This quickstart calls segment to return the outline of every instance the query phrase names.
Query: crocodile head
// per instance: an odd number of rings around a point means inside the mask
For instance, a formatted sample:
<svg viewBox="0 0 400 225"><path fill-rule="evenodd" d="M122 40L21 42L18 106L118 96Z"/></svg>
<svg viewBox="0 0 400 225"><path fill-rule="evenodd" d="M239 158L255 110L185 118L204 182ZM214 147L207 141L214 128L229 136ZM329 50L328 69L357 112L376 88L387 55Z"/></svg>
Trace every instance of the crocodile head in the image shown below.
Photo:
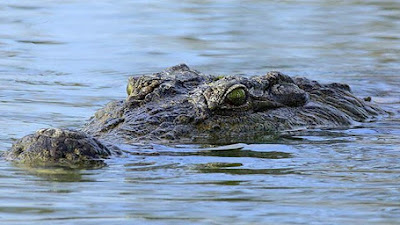
<svg viewBox="0 0 400 225"><path fill-rule="evenodd" d="M40 130L17 141L5 155L7 159L20 161L32 164L52 162L56 164L72 164L85 165L100 161L111 156L113 152L108 144L103 145L98 139L115 146L119 144L130 144L140 142L155 143L213 143L256 142L263 141L266 136L291 129L311 127L337 127L349 125L355 121L362 121L384 111L353 95L348 85L335 83L325 85L303 78L292 78L279 72L270 72L264 75L251 77L235 76L215 76L198 73L182 63L158 73L129 78L127 89L128 97L124 100L111 102L97 112L80 131L52 128Z"/></svg>
<svg viewBox="0 0 400 225"><path fill-rule="evenodd" d="M363 100L359 99L352 94L348 85L336 83L325 85L303 78L292 78L279 72L274 71L260 76L247 77L239 76L220 76L206 75L191 69L187 65L182 64L167 69L159 73L129 78L127 88L127 98L123 101L114 101L98 111L90 120L83 130L91 135L114 142L186 142L239 142L258 141L261 137L282 131L302 127L335 127L348 125L355 121L361 121L372 115L378 114L378 110Z"/></svg>

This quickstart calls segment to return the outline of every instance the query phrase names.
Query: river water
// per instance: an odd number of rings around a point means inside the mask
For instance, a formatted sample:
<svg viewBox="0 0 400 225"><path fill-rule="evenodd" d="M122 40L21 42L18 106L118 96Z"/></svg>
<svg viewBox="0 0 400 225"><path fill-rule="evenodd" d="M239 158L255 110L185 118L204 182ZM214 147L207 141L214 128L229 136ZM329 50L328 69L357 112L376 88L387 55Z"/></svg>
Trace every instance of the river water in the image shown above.
<svg viewBox="0 0 400 225"><path fill-rule="evenodd" d="M106 168L88 170L70 170L58 168L25 168L0 159L0 224L258 224L400 224L400 2L395 0L295 1L228 0L96 1L2 0L0 5L0 152L6 151L16 139L45 127L79 128L95 111L109 101L125 98L125 86L128 76L159 71L166 67L185 62L191 67L206 73L233 74L262 74L272 70L279 70L288 74L304 76L324 82L344 82L350 84L356 94L363 97L372 95L372 100L394 114L344 129L308 130L272 140L267 143L235 143L225 146L206 145L136 146L131 156L109 160ZM136 156L135 152L159 153Z"/></svg>

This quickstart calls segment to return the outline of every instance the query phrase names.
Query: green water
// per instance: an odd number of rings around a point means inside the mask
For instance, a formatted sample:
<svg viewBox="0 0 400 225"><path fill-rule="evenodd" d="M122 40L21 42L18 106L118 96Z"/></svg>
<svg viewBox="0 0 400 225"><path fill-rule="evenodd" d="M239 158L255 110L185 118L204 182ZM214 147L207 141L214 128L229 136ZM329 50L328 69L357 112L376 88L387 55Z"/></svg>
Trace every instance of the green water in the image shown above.
<svg viewBox="0 0 400 225"><path fill-rule="evenodd" d="M110 159L106 168L92 170L40 169L22 168L0 158L0 224L276 224L400 224L400 2L395 0L333 1L304 0L268 1L253 0L209 1L192 0L188 1L167 0L163 1L91 1L7 0L0 2L0 131L0 151L6 151L16 139L44 127L61 127L78 128L99 108L109 101L125 98L125 86L128 76L159 71L163 68L184 62L194 68L206 73L254 75L277 69L291 75L299 75L325 82L344 82L350 84L356 94L363 97L368 96L394 115L353 126L345 129L309 130L257 144L236 143L226 146L199 145L165 146L160 145L127 147L131 153L122 158Z"/></svg>

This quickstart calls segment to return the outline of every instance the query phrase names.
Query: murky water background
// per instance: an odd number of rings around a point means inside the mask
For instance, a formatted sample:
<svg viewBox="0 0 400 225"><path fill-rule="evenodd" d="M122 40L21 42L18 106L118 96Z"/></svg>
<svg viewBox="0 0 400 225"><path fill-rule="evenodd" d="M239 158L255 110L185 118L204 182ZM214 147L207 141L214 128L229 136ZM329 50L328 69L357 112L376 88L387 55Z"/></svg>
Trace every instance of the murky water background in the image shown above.
<svg viewBox="0 0 400 225"><path fill-rule="evenodd" d="M0 158L0 220L3 224L201 224L400 224L400 2L395 0L297 1L235 1L179 1L175 0L155 1L60 1L4 0L0 5L0 152L8 149L14 140L43 127L67 127L78 128L100 107L108 101L125 97L125 83L129 75L153 72L183 62L205 73L230 73L259 74L272 70L279 70L292 75L300 75L327 82L332 81L349 83L359 96L370 96L385 108L394 112L393 116L342 130L309 130L262 144L249 144L239 143L228 146L168 146L136 147L131 156L109 160L108 167L95 170L53 170L20 168ZM158 155L136 155L135 152L158 152Z"/></svg>

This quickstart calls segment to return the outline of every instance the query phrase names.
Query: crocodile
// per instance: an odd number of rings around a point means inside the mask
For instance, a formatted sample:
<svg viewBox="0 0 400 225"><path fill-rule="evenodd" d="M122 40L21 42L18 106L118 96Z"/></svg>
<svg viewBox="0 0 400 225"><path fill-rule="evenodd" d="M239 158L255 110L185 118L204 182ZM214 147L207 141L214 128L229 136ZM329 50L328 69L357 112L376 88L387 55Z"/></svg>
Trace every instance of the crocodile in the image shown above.
<svg viewBox="0 0 400 225"><path fill-rule="evenodd" d="M264 75L250 76L231 75L219 76L206 74L190 69L186 64L180 64L156 73L130 77L127 86L127 99L112 101L96 112L80 130L53 128L41 129L16 141L5 155L6 159L25 163L86 164L90 162L102 161L118 153L118 144L132 145L138 143L229 143L262 141L263 137L295 129L344 127L373 118L386 112L369 101L368 97L364 99L354 96L348 84L336 83L324 84L302 77L291 77L277 71L271 71Z"/></svg>

